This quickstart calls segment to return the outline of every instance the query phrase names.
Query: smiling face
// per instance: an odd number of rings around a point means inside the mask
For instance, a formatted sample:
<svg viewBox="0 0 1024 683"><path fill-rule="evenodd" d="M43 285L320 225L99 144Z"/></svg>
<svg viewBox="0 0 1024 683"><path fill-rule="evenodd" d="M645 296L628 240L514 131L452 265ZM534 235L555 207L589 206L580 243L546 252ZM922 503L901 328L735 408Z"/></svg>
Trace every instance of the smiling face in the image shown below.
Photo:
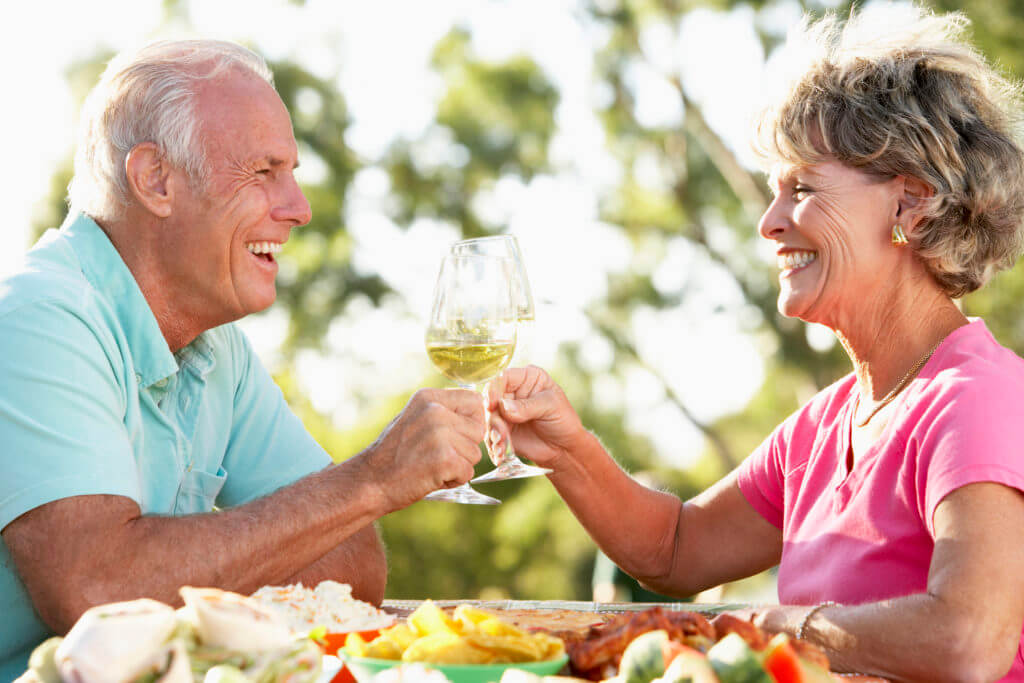
<svg viewBox="0 0 1024 683"><path fill-rule="evenodd" d="M890 291L895 271L900 267L902 252L890 243L890 229L899 217L900 179L880 181L835 160L801 167L780 163L773 170L770 181L775 197L758 224L760 234L775 243L780 283L778 309L784 315L824 324L836 330L850 316L855 316L861 307L879 304Z"/></svg>
<svg viewBox="0 0 1024 683"><path fill-rule="evenodd" d="M211 81L203 82L197 95L197 110L210 171L208 184L193 190L177 170L180 193L174 198L173 228L165 231L163 265L164 281L174 288L177 312L206 329L270 307L276 297L275 279L278 267L275 258L293 229L310 221L310 208L293 175L297 162L297 149L288 113L271 85L251 74L236 69Z"/></svg>

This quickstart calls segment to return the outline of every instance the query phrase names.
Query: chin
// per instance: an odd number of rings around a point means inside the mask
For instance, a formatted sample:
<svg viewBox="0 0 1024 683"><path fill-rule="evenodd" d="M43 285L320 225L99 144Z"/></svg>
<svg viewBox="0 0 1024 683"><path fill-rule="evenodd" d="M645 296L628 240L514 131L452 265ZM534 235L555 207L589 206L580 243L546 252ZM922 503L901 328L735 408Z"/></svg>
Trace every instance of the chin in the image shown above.
<svg viewBox="0 0 1024 683"><path fill-rule="evenodd" d="M795 317L799 317L799 307L793 292L788 291L784 288L779 294L777 301L777 310L782 316L791 318Z"/></svg>
<svg viewBox="0 0 1024 683"><path fill-rule="evenodd" d="M789 318L796 318L808 322L817 322L808 315L810 311L810 307L791 297L780 296L777 303L777 310L783 316Z"/></svg>
<svg viewBox="0 0 1024 683"><path fill-rule="evenodd" d="M276 301L276 290L266 294L261 293L257 295L251 296L242 301L243 307L243 316L261 312L269 308Z"/></svg>

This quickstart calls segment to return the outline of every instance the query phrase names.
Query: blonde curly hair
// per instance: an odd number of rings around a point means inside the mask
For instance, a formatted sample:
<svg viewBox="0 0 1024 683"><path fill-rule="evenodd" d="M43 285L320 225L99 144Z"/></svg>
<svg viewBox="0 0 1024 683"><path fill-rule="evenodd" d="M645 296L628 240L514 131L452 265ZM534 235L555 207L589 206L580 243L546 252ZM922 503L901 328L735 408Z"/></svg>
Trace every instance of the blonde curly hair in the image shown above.
<svg viewBox="0 0 1024 683"><path fill-rule="evenodd" d="M968 20L960 13L936 15L916 6L872 6L852 14L844 24L831 15L816 22L806 20L790 34L776 64L792 75L775 100L764 109L755 126L753 148L767 165L781 161L804 166L832 158L881 179L903 175L917 178L931 187L935 194L921 203L925 218L910 236L911 246L947 295L956 299L982 286L996 271L1011 267L1024 249L1024 151L1019 140L1020 86L996 72L964 39Z"/></svg>

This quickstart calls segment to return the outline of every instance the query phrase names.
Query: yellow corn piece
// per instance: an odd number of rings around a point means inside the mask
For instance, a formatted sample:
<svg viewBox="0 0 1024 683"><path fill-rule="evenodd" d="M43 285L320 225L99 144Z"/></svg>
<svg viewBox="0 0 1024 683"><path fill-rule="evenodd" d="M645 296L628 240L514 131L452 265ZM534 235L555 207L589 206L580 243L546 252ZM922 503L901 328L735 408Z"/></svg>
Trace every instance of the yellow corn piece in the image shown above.
<svg viewBox="0 0 1024 683"><path fill-rule="evenodd" d="M516 637L510 636L493 636L480 632L468 633L463 636L470 644L481 649L494 653L497 662L519 662L536 661L543 658L543 647L529 635L524 635Z"/></svg>
<svg viewBox="0 0 1024 683"><path fill-rule="evenodd" d="M408 618L408 622L417 635L422 636L441 633L458 634L458 625L444 614L432 601L426 599Z"/></svg>
<svg viewBox="0 0 1024 683"><path fill-rule="evenodd" d="M352 656L361 657L366 657L367 642L356 633L354 632L347 635L344 646L344 651Z"/></svg>
<svg viewBox="0 0 1024 683"><path fill-rule="evenodd" d="M472 606L463 604L456 607L453 614L454 620L466 625L478 625L483 621L495 619L495 615L489 612L476 608Z"/></svg>
<svg viewBox="0 0 1024 683"><path fill-rule="evenodd" d="M476 625L477 629L481 632L491 636L497 636L518 637L526 635L525 632L513 625L503 621L493 616L492 618L480 621Z"/></svg>
<svg viewBox="0 0 1024 683"><path fill-rule="evenodd" d="M565 652L564 642L559 638L545 634L539 633L531 634L541 647L543 653L540 660L548 660L562 656Z"/></svg>
<svg viewBox="0 0 1024 683"><path fill-rule="evenodd" d="M417 639L402 655L402 662L417 662L439 664L485 664L494 662L495 658L492 653L475 647L463 638L453 633L446 633L442 632L429 635Z"/></svg>
<svg viewBox="0 0 1024 683"><path fill-rule="evenodd" d="M384 636L378 636L365 647L365 656L370 658L394 660L401 660L404 648L398 646L396 643Z"/></svg>
<svg viewBox="0 0 1024 683"><path fill-rule="evenodd" d="M419 637L412 627L403 622L382 631L380 636L392 641L402 652L413 642Z"/></svg>

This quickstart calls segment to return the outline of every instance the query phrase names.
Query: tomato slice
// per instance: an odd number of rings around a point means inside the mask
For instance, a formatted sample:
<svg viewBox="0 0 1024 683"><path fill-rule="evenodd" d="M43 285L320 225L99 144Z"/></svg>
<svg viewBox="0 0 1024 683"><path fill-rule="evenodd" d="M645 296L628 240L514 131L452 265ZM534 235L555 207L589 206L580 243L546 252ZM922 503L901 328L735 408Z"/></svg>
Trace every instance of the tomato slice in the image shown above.
<svg viewBox="0 0 1024 683"><path fill-rule="evenodd" d="M341 667L331 680L330 683L356 683L356 680L348 669L343 663Z"/></svg>
<svg viewBox="0 0 1024 683"><path fill-rule="evenodd" d="M322 640L324 653L328 655L336 655L338 650L342 648L349 633L346 632L342 633L329 633L325 634ZM379 630L368 630L355 632L365 641L368 642L378 637L380 634Z"/></svg>
<svg viewBox="0 0 1024 683"><path fill-rule="evenodd" d="M770 650L763 663L765 669L777 683L803 683L805 679L801 662L789 642L784 641L776 644Z"/></svg>

